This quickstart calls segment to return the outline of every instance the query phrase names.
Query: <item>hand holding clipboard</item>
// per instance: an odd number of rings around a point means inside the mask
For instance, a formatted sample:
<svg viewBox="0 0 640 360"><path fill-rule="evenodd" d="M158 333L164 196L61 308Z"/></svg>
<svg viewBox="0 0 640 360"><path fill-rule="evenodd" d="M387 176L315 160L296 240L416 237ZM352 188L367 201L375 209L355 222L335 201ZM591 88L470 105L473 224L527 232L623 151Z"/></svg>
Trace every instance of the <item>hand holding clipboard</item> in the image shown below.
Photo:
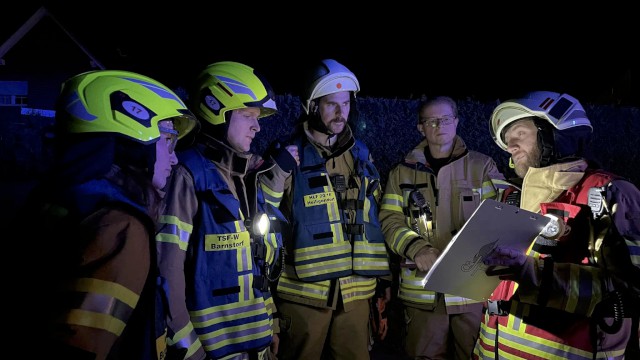
<svg viewBox="0 0 640 360"><path fill-rule="evenodd" d="M496 276L489 276L484 272L490 267L483 262L488 259L490 263L499 266L489 271L499 271L504 268L500 263L507 263L513 261L521 261L520 254L526 260L525 252L537 236L550 221L548 217L490 199L485 199L444 250L426 276L424 285L426 289L478 300L487 300L501 279Z"/></svg>

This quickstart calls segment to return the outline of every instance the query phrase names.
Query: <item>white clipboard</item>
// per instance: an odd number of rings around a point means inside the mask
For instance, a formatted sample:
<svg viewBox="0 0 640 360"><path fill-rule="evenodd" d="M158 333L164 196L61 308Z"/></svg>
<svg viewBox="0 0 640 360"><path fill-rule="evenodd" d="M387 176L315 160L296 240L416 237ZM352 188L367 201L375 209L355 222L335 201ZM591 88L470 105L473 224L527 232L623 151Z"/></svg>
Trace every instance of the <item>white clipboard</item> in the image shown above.
<svg viewBox="0 0 640 360"><path fill-rule="evenodd" d="M460 296L481 301L488 299L501 280L496 276L486 276L485 271L488 267L483 264L483 258L499 245L520 250L524 253L531 244L549 222L551 218L490 199L485 199L443 251L427 274L424 281L424 288L433 291Z"/></svg>

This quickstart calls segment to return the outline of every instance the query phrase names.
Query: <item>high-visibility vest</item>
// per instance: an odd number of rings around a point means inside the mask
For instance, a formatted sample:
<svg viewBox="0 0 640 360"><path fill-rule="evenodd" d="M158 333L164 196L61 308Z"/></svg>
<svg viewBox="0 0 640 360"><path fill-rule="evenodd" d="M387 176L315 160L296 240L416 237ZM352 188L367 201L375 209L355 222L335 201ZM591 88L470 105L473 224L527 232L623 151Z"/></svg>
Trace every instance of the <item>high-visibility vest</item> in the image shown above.
<svg viewBox="0 0 640 360"><path fill-rule="evenodd" d="M369 151L363 143L356 140L350 151L354 159L355 175L361 181L357 199L341 199L340 190L332 183L325 166L326 161L311 143L298 139L296 144L300 150L300 165L293 173L292 225L293 229L292 248L286 250L292 254L292 265L296 279L308 282L313 282L339 278L353 274L363 276L378 276L390 274L387 252L378 217L378 206L375 200L374 193L379 185L380 177L376 169L369 159ZM355 211L355 219L346 219L345 211ZM347 180L344 186L353 186Z"/></svg>
<svg viewBox="0 0 640 360"><path fill-rule="evenodd" d="M268 289L268 281L265 277L264 263L273 264L281 246L281 234L270 233L262 237L252 236L245 224L245 216L242 212L239 203L218 171L214 163L200 154L195 148L181 153L181 163L191 170L200 202L198 214L189 243L190 260L185 267L187 278L186 300L193 326L206 352L217 359L230 354L266 348L271 342L273 320L272 299ZM257 184L252 184L256 189L256 197L263 198Z"/></svg>

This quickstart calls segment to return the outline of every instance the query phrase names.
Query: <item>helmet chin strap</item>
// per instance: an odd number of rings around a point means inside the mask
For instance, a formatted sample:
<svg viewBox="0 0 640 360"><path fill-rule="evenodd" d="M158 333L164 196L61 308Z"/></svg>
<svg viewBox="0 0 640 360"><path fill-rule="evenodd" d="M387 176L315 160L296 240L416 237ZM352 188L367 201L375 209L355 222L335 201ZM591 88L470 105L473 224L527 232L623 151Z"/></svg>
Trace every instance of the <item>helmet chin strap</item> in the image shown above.
<svg viewBox="0 0 640 360"><path fill-rule="evenodd" d="M320 117L316 115L312 115L310 120L309 121L309 127L314 130L329 136L333 136L334 135L320 119Z"/></svg>
<svg viewBox="0 0 640 360"><path fill-rule="evenodd" d="M330 136L336 135L323 123L319 113L318 107L313 100L311 104L312 106L311 112L309 115L309 119L308 123L310 128L321 133Z"/></svg>
<svg viewBox="0 0 640 360"><path fill-rule="evenodd" d="M554 151L554 140L553 131L548 124L544 122L545 121L536 117L535 123L538 130L537 139L538 145L540 149L540 167L545 167L552 164L556 162Z"/></svg>

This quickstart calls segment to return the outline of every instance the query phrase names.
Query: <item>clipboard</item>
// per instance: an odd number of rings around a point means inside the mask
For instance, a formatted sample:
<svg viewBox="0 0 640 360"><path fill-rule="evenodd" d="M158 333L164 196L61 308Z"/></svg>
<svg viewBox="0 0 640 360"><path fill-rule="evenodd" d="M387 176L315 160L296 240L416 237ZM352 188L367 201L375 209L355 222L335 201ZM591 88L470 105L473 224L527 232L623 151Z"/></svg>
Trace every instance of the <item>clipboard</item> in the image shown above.
<svg viewBox="0 0 640 360"><path fill-rule="evenodd" d="M483 259L498 245L520 250L524 253L551 219L540 214L521 209L521 208L491 199L485 199L450 242L427 273L424 282L424 289L460 296L480 301L487 300L500 281L499 276L486 276L485 271L489 267L483 264Z"/></svg>

